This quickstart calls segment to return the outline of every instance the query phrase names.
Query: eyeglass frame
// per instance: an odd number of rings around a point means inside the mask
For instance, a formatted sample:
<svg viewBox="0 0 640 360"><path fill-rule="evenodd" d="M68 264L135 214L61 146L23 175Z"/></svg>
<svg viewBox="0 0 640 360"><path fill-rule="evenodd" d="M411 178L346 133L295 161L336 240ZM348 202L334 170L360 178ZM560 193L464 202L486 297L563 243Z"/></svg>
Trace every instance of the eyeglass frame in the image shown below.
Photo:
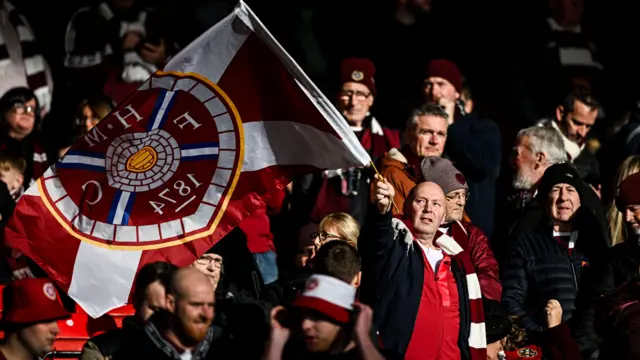
<svg viewBox="0 0 640 360"><path fill-rule="evenodd" d="M35 115L36 111L36 107L34 106L29 106L23 103L19 102L16 102L11 108L12 111L19 115L27 114L31 115Z"/></svg>
<svg viewBox="0 0 640 360"><path fill-rule="evenodd" d="M342 238L338 235L330 233L328 233L324 231L319 231L321 232L313 232L310 234L310 238L313 239L318 238L323 242L327 240L327 238L332 237L336 238L336 240L342 240Z"/></svg>
<svg viewBox="0 0 640 360"><path fill-rule="evenodd" d="M223 262L223 258L221 257L211 258L213 257L207 257L206 254L196 259L196 263L200 265L207 266L213 262L215 266L222 268Z"/></svg>
<svg viewBox="0 0 640 360"><path fill-rule="evenodd" d="M347 90L341 90L339 98L343 98L350 99L354 97L355 97L356 100L360 101L364 101L368 99L372 94L371 92L367 93L361 91Z"/></svg>
<svg viewBox="0 0 640 360"><path fill-rule="evenodd" d="M467 190L466 189L464 195L459 193L454 196L446 195L445 198L446 200L451 202L460 199L464 199L464 201L467 201L469 198L470 192Z"/></svg>

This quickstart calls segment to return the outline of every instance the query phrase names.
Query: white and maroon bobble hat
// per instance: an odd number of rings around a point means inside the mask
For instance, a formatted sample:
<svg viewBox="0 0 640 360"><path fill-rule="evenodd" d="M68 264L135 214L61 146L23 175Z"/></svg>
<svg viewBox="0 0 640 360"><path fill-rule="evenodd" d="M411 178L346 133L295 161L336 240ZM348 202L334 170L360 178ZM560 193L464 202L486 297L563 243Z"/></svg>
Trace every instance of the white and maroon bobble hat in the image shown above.
<svg viewBox="0 0 640 360"><path fill-rule="evenodd" d="M293 306L312 309L321 313L340 323L349 323L356 294L356 288L346 282L330 276L316 274L311 276L307 281L304 289L300 295L294 300Z"/></svg>

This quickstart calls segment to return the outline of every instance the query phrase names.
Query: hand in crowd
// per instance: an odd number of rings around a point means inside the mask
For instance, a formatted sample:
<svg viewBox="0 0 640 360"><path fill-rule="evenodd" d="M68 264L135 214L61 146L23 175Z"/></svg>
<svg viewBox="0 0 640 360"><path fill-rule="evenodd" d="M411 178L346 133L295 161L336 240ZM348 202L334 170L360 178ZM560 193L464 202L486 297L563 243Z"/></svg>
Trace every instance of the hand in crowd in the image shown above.
<svg viewBox="0 0 640 360"><path fill-rule="evenodd" d="M155 64L160 67L166 60L166 49L165 45L164 40L160 40L162 41L157 45L153 45L149 43L144 43L140 52L141 58L147 62Z"/></svg>
<svg viewBox="0 0 640 360"><path fill-rule="evenodd" d="M560 304L557 300L553 299L549 300L545 308L546 315L548 328L552 328L561 324L562 318L562 308Z"/></svg>
<svg viewBox="0 0 640 360"><path fill-rule="evenodd" d="M126 50L130 50L135 48L139 43L142 39L142 35L138 32L132 31L128 31L123 37L123 49Z"/></svg>
<svg viewBox="0 0 640 360"><path fill-rule="evenodd" d="M357 312L357 316L354 327L355 338L358 344L361 344L366 341L369 341L371 334L370 334L373 322L373 310L368 306L361 303L357 302L352 305Z"/></svg>
<svg viewBox="0 0 640 360"><path fill-rule="evenodd" d="M286 309L282 306L275 306L271 311L271 337L270 339L271 343L284 345L288 340L291 330L284 325L284 320L283 320L286 315Z"/></svg>
<svg viewBox="0 0 640 360"><path fill-rule="evenodd" d="M395 190L385 179L380 177L379 175L375 175L375 185L374 190L377 207L380 214L384 214L390 211L393 203L392 200L395 195Z"/></svg>

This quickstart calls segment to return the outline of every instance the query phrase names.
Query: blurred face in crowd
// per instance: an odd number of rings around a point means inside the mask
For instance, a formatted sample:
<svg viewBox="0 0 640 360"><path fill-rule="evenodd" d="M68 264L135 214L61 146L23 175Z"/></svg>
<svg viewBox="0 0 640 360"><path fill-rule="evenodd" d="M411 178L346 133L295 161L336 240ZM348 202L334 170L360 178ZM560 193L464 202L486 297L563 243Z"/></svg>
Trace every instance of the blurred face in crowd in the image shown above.
<svg viewBox="0 0 640 360"><path fill-rule="evenodd" d="M330 241L336 240L340 240L345 241L344 238L339 235L339 231L333 227L319 228L319 232L315 232L311 234L313 239L316 251L324 244Z"/></svg>
<svg viewBox="0 0 640 360"><path fill-rule="evenodd" d="M338 96L338 108L351 126L361 126L362 122L365 118L370 109L373 104L374 99L372 94L368 87L360 83L348 82L343 84L340 94Z"/></svg>
<svg viewBox="0 0 640 360"><path fill-rule="evenodd" d="M416 236L423 235L431 236L435 234L444 219L445 211L445 196L441 189L437 184L430 182L426 182L416 185L415 193L410 203L409 213Z"/></svg>
<svg viewBox="0 0 640 360"><path fill-rule="evenodd" d="M5 170L0 170L0 181L4 182L7 186L10 192L14 192L20 189L24 182L24 177L21 172L14 168L10 168Z"/></svg>
<svg viewBox="0 0 640 360"><path fill-rule="evenodd" d="M554 20L560 25L566 27L574 27L580 25L583 12L583 0L548 0L549 4Z"/></svg>
<svg viewBox="0 0 640 360"><path fill-rule="evenodd" d="M17 335L20 341L33 355L40 356L44 355L52 350L54 341L59 332L59 328L56 321L49 322L46 322L35 324L19 330Z"/></svg>
<svg viewBox="0 0 640 360"><path fill-rule="evenodd" d="M416 122L412 128L407 129L405 137L411 149L417 156L421 158L429 156L441 156L444 150L445 143L447 138L447 132L448 124L447 120L439 116L427 115L421 115L416 118Z"/></svg>
<svg viewBox="0 0 640 360"><path fill-rule="evenodd" d="M199 271L203 274L208 277L215 291L221 277L222 267L223 263L223 259L219 254L208 253L203 255L189 266Z"/></svg>
<svg viewBox="0 0 640 360"><path fill-rule="evenodd" d="M445 197L446 201L446 213L444 223L450 223L462 220L464 215L464 209L468 195L468 191L465 189L460 189L448 193Z"/></svg>
<svg viewBox="0 0 640 360"><path fill-rule="evenodd" d="M446 79L438 77L430 77L425 80L424 87L425 102L438 104L442 106L448 106L455 103L460 96L453 85Z"/></svg>
<svg viewBox="0 0 640 360"><path fill-rule="evenodd" d="M304 340L307 350L311 352L325 352L329 351L340 333L341 327L322 314L318 312L308 309L301 309L301 328L304 336Z"/></svg>
<svg viewBox="0 0 640 360"><path fill-rule="evenodd" d="M101 119L93 112L90 106L86 105L85 105L82 110L82 116L83 116L87 132L89 131L99 123Z"/></svg>
<svg viewBox="0 0 640 360"><path fill-rule="evenodd" d="M573 216L581 205L579 193L574 186L564 183L553 185L548 195L548 213L554 223L566 223L572 220Z"/></svg>
<svg viewBox="0 0 640 360"><path fill-rule="evenodd" d="M625 210L624 215L624 219L631 233L637 236L640 235L640 205L629 205Z"/></svg>
<svg viewBox="0 0 640 360"><path fill-rule="evenodd" d="M556 111L556 118L560 128L566 137L578 144L581 145L585 142L587 135L594 124L598 115L598 111L597 107L591 107L577 100L574 103L573 111L565 113L563 107L559 106Z"/></svg>
<svg viewBox="0 0 640 360"><path fill-rule="evenodd" d="M9 110L5 114L5 120L9 128L9 135L12 137L20 140L28 135L33 131L35 124L35 115L37 104L35 99L31 99L25 103L17 103Z"/></svg>
<svg viewBox="0 0 640 360"><path fill-rule="evenodd" d="M535 154L532 150L531 144L529 136L521 136L516 141L513 151L511 162L514 169L514 176L512 184L515 189L520 190L530 190L536 185L543 175L546 168L544 165L546 156L545 154Z"/></svg>
<svg viewBox="0 0 640 360"><path fill-rule="evenodd" d="M177 339L186 347L194 347L205 338L208 329L214 317L214 309L215 301L213 288L210 281L206 276L194 269L186 268L178 270L176 277L176 294L167 294L167 310L172 314L173 324L172 330Z"/></svg>
<svg viewBox="0 0 640 360"><path fill-rule="evenodd" d="M166 292L164 287L159 281L155 281L148 286L145 290L144 299L140 304L140 308L136 310L137 315L145 322L157 311L166 308Z"/></svg>

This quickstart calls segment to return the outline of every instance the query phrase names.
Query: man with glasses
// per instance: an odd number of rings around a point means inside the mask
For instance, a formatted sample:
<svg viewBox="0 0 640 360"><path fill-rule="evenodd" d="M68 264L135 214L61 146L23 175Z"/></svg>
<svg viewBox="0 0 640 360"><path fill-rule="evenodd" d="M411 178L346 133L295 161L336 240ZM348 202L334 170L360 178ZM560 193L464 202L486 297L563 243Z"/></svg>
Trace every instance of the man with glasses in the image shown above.
<svg viewBox="0 0 640 360"><path fill-rule="evenodd" d="M380 157L392 148L399 147L400 141L399 135L396 131L384 128L380 124L370 112L376 95L376 88L374 78L375 66L369 59L357 58L349 58L342 61L340 68L341 87L337 93L336 106L352 129L364 148L374 160ZM331 213L344 212L351 214L359 223L363 222L369 199L370 184L374 172L370 167L327 170L323 173L321 181L312 181L310 185L319 184L316 188L301 189L302 193L308 193L311 205L311 221L317 223L325 216Z"/></svg>
<svg viewBox="0 0 640 360"><path fill-rule="evenodd" d="M445 195L445 215L439 230L451 237L460 244L468 244L472 262L478 277L483 297L493 300L501 301L502 288L499 278L499 269L497 261L489 245L489 241L481 229L463 219L465 206L470 194L466 179L462 173L454 167L451 161L437 156L426 157L422 162L422 174L426 182L433 182L441 187Z"/></svg>
<svg viewBox="0 0 640 360"><path fill-rule="evenodd" d="M189 266L199 271L209 278L215 292L217 288L223 273L223 258L219 255L212 252L207 252L201 256Z"/></svg>

